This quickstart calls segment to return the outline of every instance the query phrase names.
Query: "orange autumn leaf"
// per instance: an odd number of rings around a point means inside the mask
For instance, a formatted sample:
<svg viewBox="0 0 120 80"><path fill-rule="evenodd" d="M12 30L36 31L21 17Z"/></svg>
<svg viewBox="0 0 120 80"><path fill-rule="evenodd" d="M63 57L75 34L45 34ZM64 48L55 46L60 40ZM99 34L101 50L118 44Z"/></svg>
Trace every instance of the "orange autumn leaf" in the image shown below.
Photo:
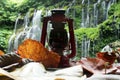
<svg viewBox="0 0 120 80"><path fill-rule="evenodd" d="M18 53L22 58L26 58L31 59L34 61L44 63L42 64L46 67L57 67L59 63L60 59L60 56L58 54L53 52L49 52L41 43L35 40L29 39L25 40L21 45L19 45L18 49Z"/></svg>

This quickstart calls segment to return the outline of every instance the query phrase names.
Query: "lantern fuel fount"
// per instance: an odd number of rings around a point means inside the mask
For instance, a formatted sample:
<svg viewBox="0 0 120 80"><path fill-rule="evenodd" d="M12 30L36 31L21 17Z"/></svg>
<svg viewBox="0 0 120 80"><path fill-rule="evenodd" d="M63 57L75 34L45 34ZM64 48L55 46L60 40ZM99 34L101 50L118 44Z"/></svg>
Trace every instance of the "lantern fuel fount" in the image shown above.
<svg viewBox="0 0 120 80"><path fill-rule="evenodd" d="M72 19L65 17L65 10L52 10L51 13L52 11L52 15L50 16L44 17L43 20L43 25L41 39L41 43L45 46L46 37L47 33L47 25L49 21L52 25L52 30L50 32L48 43L52 51L56 52L57 53L61 56L60 67L65 67L69 66L69 59L74 57L76 54L75 40L74 36L73 23L73 19ZM69 50L72 52L66 56L65 57L63 51L65 50L65 46L66 48L68 44L69 46ZM68 24L69 34L69 41L68 38L68 34L65 28L65 24Z"/></svg>

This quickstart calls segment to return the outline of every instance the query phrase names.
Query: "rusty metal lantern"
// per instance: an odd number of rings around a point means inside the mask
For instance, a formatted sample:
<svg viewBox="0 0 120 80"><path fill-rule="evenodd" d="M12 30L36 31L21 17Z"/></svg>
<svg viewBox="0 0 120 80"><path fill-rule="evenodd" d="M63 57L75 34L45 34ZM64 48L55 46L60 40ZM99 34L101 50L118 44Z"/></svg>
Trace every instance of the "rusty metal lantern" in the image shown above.
<svg viewBox="0 0 120 80"><path fill-rule="evenodd" d="M65 10L51 10L52 14L51 16L44 17L43 20L43 25L41 39L41 43L45 46L46 37L47 33L48 22L51 22L53 30L50 32L50 36L49 36L51 40L49 42L50 46L54 47L52 50L58 53L62 56L63 56L62 53L63 50L66 46L68 42L70 46L69 48L71 48L68 50L72 50L70 51L72 52L65 57L69 59L68 60L71 58L75 57L76 53L75 39L74 36L73 23L73 19L67 18L65 15ZM68 35L66 34L66 30L64 28L66 23L67 25L68 23L69 35L69 41L68 39ZM58 43L59 44L54 46L52 43L52 41L54 41ZM63 61L62 64L64 63L64 60L61 61ZM53 49L56 48L56 50ZM52 38L54 39L51 39ZM61 39L58 39L59 38Z"/></svg>

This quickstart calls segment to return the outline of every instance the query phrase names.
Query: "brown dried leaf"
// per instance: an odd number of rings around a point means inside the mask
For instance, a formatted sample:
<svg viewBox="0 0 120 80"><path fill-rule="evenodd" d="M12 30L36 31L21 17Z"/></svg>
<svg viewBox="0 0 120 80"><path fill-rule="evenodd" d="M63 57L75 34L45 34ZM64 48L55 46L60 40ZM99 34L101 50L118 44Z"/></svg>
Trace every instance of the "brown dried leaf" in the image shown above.
<svg viewBox="0 0 120 80"><path fill-rule="evenodd" d="M97 57L105 61L105 62L109 62L110 65L114 63L114 62L117 58L117 54L116 56L115 52L107 53L109 52L98 52L97 55Z"/></svg>
<svg viewBox="0 0 120 80"><path fill-rule="evenodd" d="M101 74L110 73L114 70L117 70L117 68L112 66L113 65L106 65L106 62L104 60L97 58L84 58L82 59L76 63L82 65L83 68L92 73L100 73ZM106 68L106 72L105 70Z"/></svg>
<svg viewBox="0 0 120 80"><path fill-rule="evenodd" d="M18 53L21 57L31 59L34 61L44 63L42 64L46 67L57 67L59 63L60 59L60 56L56 53L48 51L41 43L35 40L28 39L26 40L20 45L19 45L18 49Z"/></svg>

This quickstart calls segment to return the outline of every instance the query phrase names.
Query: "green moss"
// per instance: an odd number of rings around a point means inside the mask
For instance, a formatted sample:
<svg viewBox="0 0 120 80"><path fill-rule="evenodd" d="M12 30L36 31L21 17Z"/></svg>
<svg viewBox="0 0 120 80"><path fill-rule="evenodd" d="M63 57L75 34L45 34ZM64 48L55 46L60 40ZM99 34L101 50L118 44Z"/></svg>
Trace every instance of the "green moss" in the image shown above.
<svg viewBox="0 0 120 80"><path fill-rule="evenodd" d="M86 35L88 39L89 37L90 40L94 40L99 37L99 30L96 26L96 28L82 28L75 30L75 35L80 39L78 40L82 40L83 35Z"/></svg>

